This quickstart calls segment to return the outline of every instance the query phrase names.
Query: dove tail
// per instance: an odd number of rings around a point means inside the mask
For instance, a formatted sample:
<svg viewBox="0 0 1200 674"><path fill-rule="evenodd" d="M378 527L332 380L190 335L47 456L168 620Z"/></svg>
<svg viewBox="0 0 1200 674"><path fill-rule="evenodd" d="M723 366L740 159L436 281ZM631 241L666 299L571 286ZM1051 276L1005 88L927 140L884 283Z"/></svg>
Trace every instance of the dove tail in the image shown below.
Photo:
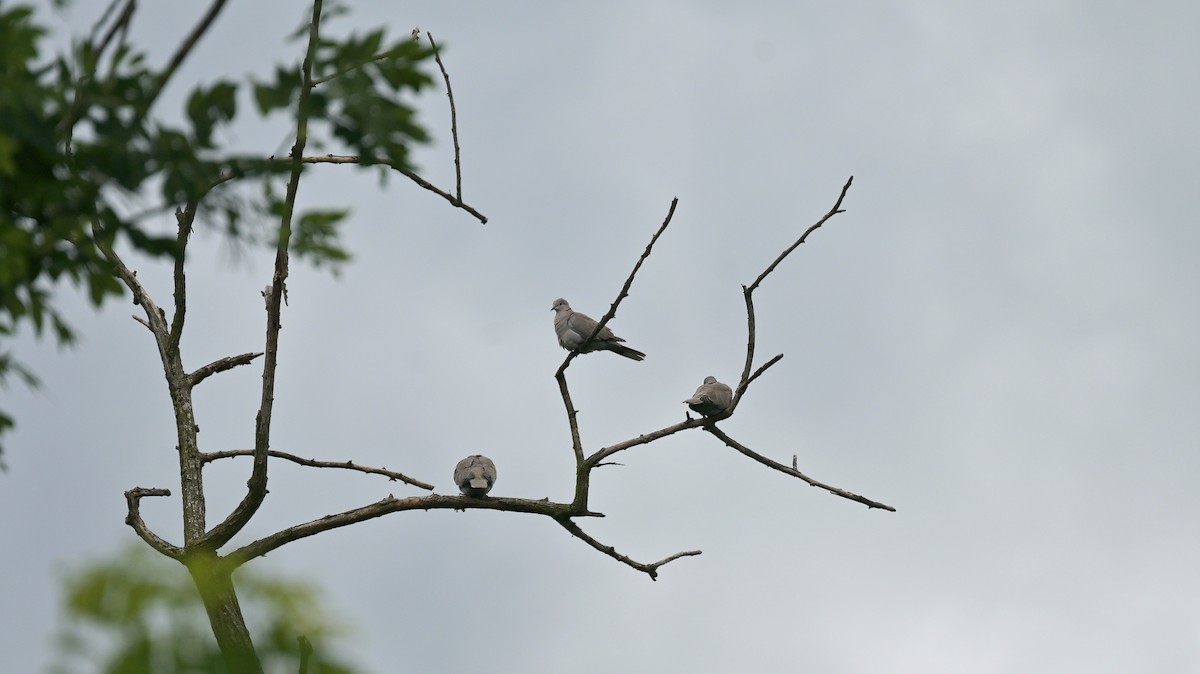
<svg viewBox="0 0 1200 674"><path fill-rule="evenodd" d="M646 354L630 347L610 342L607 346L608 349L618 354L636 361L641 361L645 359Z"/></svg>

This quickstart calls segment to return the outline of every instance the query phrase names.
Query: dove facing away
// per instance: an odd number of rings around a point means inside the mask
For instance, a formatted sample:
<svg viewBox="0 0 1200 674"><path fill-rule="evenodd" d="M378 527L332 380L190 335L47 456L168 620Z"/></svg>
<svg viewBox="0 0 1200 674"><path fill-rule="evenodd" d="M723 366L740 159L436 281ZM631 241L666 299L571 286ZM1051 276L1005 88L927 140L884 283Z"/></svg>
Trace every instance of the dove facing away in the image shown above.
<svg viewBox="0 0 1200 674"><path fill-rule="evenodd" d="M706 417L716 415L726 410L732 402L733 392L729 386L720 382L714 376L709 376L704 379L704 383L698 387L692 397L681 402L689 405L691 409Z"/></svg>
<svg viewBox="0 0 1200 674"><path fill-rule="evenodd" d="M626 341L617 336L606 326L591 340L584 345L583 341L596 329L597 322L585 314L572 310L566 299L558 298L551 307L555 311L554 326L558 341L564 349L573 350L577 348L582 354L605 349L634 360L640 361L647 357L644 353L619 343Z"/></svg>
<svg viewBox="0 0 1200 674"><path fill-rule="evenodd" d="M496 468L492 460L482 455L471 455L458 462L454 471L454 481L464 495L475 497L481 497L488 493L496 481L497 475Z"/></svg>

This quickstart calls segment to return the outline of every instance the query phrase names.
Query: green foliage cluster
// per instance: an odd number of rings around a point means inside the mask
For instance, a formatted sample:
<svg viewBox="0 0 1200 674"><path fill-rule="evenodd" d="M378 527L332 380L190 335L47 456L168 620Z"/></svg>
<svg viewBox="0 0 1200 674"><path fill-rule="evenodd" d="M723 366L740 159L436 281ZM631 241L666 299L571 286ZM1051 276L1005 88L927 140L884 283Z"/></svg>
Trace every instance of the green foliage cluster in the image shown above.
<svg viewBox="0 0 1200 674"><path fill-rule="evenodd" d="M301 82L300 61L277 65L267 78L238 82L222 78L195 86L185 98L184 124L170 124L154 114L155 102L195 43L185 39L167 65L153 66L150 57L125 42L134 13L116 12L117 2L89 37L75 40L69 52L51 57L42 50L45 33L29 7L0 5L0 240L0 341L11 337L22 324L30 325L40 338L48 326L59 343L70 343L74 333L53 302L55 285L66 283L85 290L95 306L124 292L103 252L116 244L152 258L176 259L185 253L176 233L147 224L150 218L205 198L201 220L230 238L274 245L284 204L272 181L292 169L289 159L248 155L223 146L221 130L235 123L248 100L262 117L282 111L296 116ZM312 70L318 85L309 99L310 144L359 156L363 165L378 165L379 170L409 169L409 145L429 139L407 97L434 83L425 71L433 49L408 36L391 42L380 28L364 35L320 40ZM349 259L338 240L338 226L349 213L343 209L318 209L295 214L292 253L318 264L336 264ZM0 385L16 377L33 386L37 379L11 353L0 347ZM14 420L0 409L0 435ZM307 36L307 20L291 38ZM250 182L260 189L234 189Z"/></svg>
<svg viewBox="0 0 1200 674"><path fill-rule="evenodd" d="M192 581L183 567L136 542L112 559L95 561L72 571L64 581L65 595L56 656L50 671L54 674L220 674L227 670ZM355 670L331 655L331 642L338 634L316 588L306 583L244 569L238 573L238 589L244 611L254 615L254 642L265 671L299 672L299 637L304 636L314 648L306 670L312 674L350 674Z"/></svg>

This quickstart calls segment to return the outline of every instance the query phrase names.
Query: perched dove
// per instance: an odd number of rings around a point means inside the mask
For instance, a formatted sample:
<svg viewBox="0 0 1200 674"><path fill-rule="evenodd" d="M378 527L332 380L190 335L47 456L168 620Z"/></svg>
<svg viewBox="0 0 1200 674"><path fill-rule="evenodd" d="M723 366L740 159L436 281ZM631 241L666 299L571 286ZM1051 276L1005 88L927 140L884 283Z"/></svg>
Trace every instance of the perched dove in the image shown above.
<svg viewBox="0 0 1200 674"><path fill-rule="evenodd" d="M595 330L597 322L585 314L572 310L566 299L558 298L551 307L555 311L554 326L558 341L564 349L571 350L576 348ZM646 355L639 351L619 343L626 341L617 336L606 326L590 341L579 348L581 354L601 350L609 350L628 358L639 361L643 360Z"/></svg>
<svg viewBox="0 0 1200 674"><path fill-rule="evenodd" d="M732 402L733 392L728 385L718 382L714 376L709 376L704 379L704 383L697 389L692 397L683 401L693 410L704 416L713 416L726 410Z"/></svg>
<svg viewBox="0 0 1200 674"><path fill-rule="evenodd" d="M454 481L464 495L475 497L481 497L488 493L496 481L497 477L496 467L490 458L480 455L472 455L461 460L456 466L454 473Z"/></svg>

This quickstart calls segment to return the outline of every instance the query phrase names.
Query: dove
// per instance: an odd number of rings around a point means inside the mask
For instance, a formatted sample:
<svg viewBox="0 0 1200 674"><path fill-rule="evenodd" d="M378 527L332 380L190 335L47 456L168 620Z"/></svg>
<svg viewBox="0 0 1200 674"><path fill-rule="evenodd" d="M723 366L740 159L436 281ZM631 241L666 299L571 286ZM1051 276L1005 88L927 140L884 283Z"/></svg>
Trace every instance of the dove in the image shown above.
<svg viewBox="0 0 1200 674"><path fill-rule="evenodd" d="M569 350L576 349L595 330L597 322L585 314L572 310L566 299L558 298L551 307L555 311L554 326L558 341L563 348ZM637 361L643 360L647 354L618 343L626 341L617 336L606 326L593 339L582 346L578 351L585 353L602 350L608 350Z"/></svg>
<svg viewBox="0 0 1200 674"><path fill-rule="evenodd" d="M471 455L458 462L454 472L454 481L464 495L474 497L481 497L488 493L496 481L497 477L496 467L490 459L482 455Z"/></svg>
<svg viewBox="0 0 1200 674"><path fill-rule="evenodd" d="M704 383L698 387L692 397L681 402L688 404L690 408L704 416L714 416L726 410L732 402L733 392L728 385L718 382L714 376L709 376L704 379Z"/></svg>

